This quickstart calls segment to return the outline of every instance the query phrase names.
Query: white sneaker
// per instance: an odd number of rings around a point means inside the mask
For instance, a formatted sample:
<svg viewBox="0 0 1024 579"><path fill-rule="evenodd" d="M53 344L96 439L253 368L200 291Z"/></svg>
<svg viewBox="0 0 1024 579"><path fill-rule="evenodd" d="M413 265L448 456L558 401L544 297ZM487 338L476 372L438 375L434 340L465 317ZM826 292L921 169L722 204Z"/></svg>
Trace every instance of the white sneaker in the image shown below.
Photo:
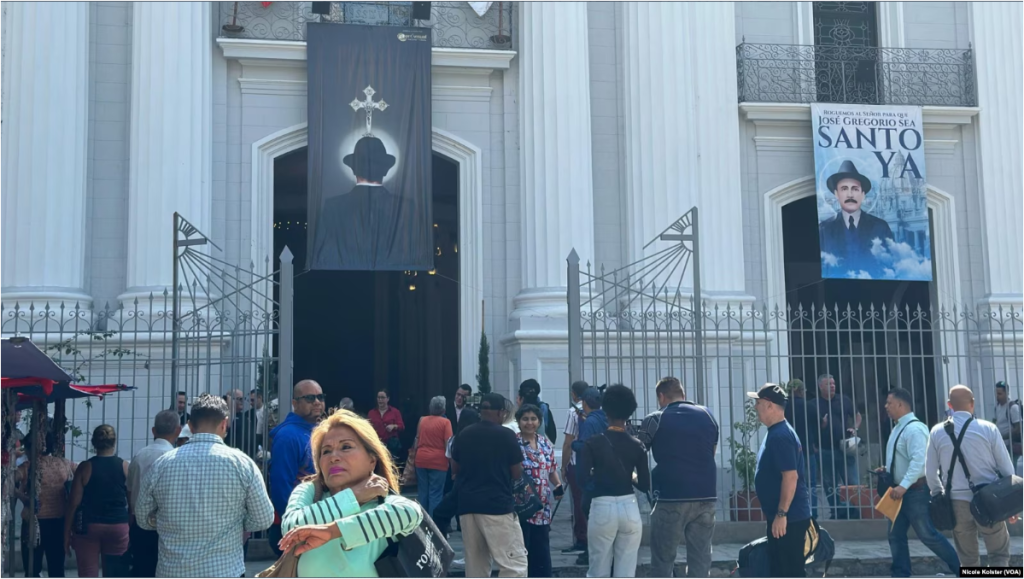
<svg viewBox="0 0 1024 579"><path fill-rule="evenodd" d="M461 559L457 559L453 560L452 565L454 567L464 567L465 565L465 559L463 558Z"/></svg>

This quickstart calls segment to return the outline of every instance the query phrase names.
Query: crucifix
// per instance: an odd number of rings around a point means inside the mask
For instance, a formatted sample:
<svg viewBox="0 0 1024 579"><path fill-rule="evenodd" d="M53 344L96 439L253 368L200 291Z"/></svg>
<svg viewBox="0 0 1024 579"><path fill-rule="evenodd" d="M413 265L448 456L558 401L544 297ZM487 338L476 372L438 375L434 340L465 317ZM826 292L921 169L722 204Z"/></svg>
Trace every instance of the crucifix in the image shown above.
<svg viewBox="0 0 1024 579"><path fill-rule="evenodd" d="M366 114L366 132L364 136L372 136L371 128L372 126L372 113L374 109L383 111L389 106L382 99L376 102L371 99L376 92L371 86L367 86L363 91L366 96L366 101L361 101L354 99L350 104L354 111L364 110Z"/></svg>

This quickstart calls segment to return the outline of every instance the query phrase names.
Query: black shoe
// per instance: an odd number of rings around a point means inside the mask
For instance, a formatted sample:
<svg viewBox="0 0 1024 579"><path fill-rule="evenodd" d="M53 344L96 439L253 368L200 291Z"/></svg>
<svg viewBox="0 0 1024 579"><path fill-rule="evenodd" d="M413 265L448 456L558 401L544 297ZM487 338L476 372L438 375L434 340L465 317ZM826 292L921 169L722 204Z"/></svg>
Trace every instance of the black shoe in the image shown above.
<svg viewBox="0 0 1024 579"><path fill-rule="evenodd" d="M562 554L572 554L581 553L586 551L586 546L577 543L561 551Z"/></svg>
<svg viewBox="0 0 1024 579"><path fill-rule="evenodd" d="M585 551L578 556L575 563L578 566L589 566L589 554Z"/></svg>

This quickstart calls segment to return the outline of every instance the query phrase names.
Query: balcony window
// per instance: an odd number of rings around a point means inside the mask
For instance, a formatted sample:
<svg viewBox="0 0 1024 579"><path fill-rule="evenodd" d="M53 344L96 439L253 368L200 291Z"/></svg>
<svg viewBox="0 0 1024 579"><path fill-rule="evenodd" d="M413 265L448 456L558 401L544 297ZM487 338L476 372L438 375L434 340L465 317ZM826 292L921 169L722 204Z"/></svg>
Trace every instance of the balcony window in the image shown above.
<svg viewBox="0 0 1024 579"><path fill-rule="evenodd" d="M504 50L512 49L511 32L513 3L509 2L495 2L481 18L466 2L431 2L431 20L413 21L411 2L330 2L330 14L323 15L313 14L311 2L286 2L219 2L220 26L235 24L242 27L240 32L229 32L222 28L218 29L220 37L268 40L303 41L306 36L306 24L310 22L327 22L372 25L399 26L424 26L432 29L432 43L433 47Z"/></svg>
<svg viewBox="0 0 1024 579"><path fill-rule="evenodd" d="M868 46L822 46L742 43L737 48L739 102L811 103L816 102L886 105L976 106L974 64L971 49L939 49L883 48Z"/></svg>

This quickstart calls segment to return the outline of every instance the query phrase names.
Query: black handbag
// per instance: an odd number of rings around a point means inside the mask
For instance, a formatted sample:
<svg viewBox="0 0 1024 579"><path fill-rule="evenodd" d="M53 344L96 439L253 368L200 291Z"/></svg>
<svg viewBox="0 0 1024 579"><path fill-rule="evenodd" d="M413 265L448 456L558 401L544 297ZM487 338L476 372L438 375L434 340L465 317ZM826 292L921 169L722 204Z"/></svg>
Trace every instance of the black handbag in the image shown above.
<svg viewBox="0 0 1024 579"><path fill-rule="evenodd" d="M921 422L916 419L908 423L897 435L893 445L893 450L888 469L872 473L877 476L876 487L876 492L879 498L882 498L891 488L895 488L899 484L894 479L893 472L897 445L899 440L906 429L915 422Z"/></svg>
<svg viewBox="0 0 1024 579"><path fill-rule="evenodd" d="M526 520L532 517L543 509L543 504L537 490L537 486L530 475L524 472L520 478L513 482L513 487L514 509L516 513L522 520Z"/></svg>
<svg viewBox="0 0 1024 579"><path fill-rule="evenodd" d="M418 505L422 515L421 523L412 533L388 539L388 546L375 563L375 568L379 577L412 577L435 578L446 577L454 557L454 551L429 515ZM378 504L384 504L384 497L379 497Z"/></svg>
<svg viewBox="0 0 1024 579"><path fill-rule="evenodd" d="M1023 478L1013 475L1002 477L995 482L977 487L971 503L971 511L977 523L982 526L991 527L1021 512L1024 499Z"/></svg>
<svg viewBox="0 0 1024 579"><path fill-rule="evenodd" d="M953 451L944 486L939 493L931 497L929 507L930 517L935 528L941 531L952 531L956 525L956 521L950 493L953 473L957 459L961 454L960 446L969 425L974 417L967 419L958 438L954 436L954 427L952 419L948 419L943 427L953 442Z"/></svg>
<svg viewBox="0 0 1024 579"><path fill-rule="evenodd" d="M985 527L991 527L1008 519L1012 516L1021 512L1024 499L1024 491L1021 478L1014 475L1004 476L996 470L998 478L995 482L976 486L971 480L971 476L962 452L957 454L973 495L970 508L973 517L978 524Z"/></svg>

